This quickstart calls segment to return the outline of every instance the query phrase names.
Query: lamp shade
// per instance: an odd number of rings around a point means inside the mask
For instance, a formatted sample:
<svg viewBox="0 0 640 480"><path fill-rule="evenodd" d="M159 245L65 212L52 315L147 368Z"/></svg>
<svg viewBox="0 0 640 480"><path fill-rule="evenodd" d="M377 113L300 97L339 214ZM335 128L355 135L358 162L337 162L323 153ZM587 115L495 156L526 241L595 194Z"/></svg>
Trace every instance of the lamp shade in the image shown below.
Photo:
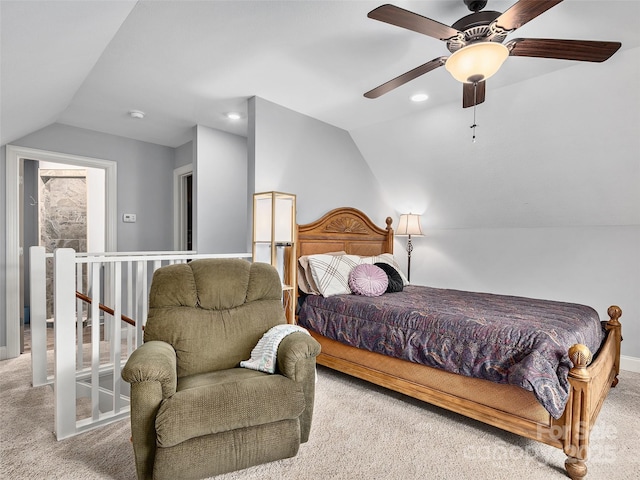
<svg viewBox="0 0 640 480"><path fill-rule="evenodd" d="M399 222L398 227L394 233L398 236L406 236L411 235L418 236L422 236L423 234L420 223L420 214L401 214Z"/></svg>
<svg viewBox="0 0 640 480"><path fill-rule="evenodd" d="M482 81L487 79L495 74L509 55L509 51L507 47L500 43L492 42L479 42L468 45L453 53L446 61L445 67L454 78L463 83L472 83Z"/></svg>
<svg viewBox="0 0 640 480"><path fill-rule="evenodd" d="M273 241L279 244L293 243L293 233L295 221L295 195L276 192L267 192L254 195L254 241L263 242L268 242Z"/></svg>

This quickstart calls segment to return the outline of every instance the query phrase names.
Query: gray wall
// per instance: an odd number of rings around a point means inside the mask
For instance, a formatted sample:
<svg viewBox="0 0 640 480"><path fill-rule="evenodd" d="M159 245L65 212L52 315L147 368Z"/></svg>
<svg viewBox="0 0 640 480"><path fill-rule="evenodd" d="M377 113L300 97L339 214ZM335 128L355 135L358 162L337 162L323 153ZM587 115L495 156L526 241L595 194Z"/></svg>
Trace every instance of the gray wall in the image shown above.
<svg viewBox="0 0 640 480"><path fill-rule="evenodd" d="M12 143L14 145L114 161L117 162L117 189L118 229L117 242L119 251L162 250L170 250L172 246L173 230L173 205L172 201L174 149L157 145L58 124L54 124ZM137 213L137 223L122 223L122 216L125 213Z"/></svg>
<svg viewBox="0 0 640 480"><path fill-rule="evenodd" d="M23 168L23 193L25 200L23 210L23 243L25 250L34 245L39 245L40 236L38 229L39 213L37 204L33 207L31 197L38 200L39 172L38 173L39 163L35 161L25 161ZM25 255L23 259L24 271L24 302L25 306L30 306L30 291L29 268L30 268L29 255Z"/></svg>
<svg viewBox="0 0 640 480"><path fill-rule="evenodd" d="M0 237L0 311L3 319L6 311L6 250L5 237L4 233ZM6 146L2 145L0 148L0 169L3 173L2 177L4 181L0 181L0 224L6 225L6 191L4 177L4 172L6 172ZM6 335L6 319L0 322L0 347L7 346Z"/></svg>
<svg viewBox="0 0 640 480"><path fill-rule="evenodd" d="M374 221L383 226L385 218L390 214L381 186L353 141L348 132L315 119L301 114L258 97L250 99L253 118L248 118L254 134L252 150L255 175L254 192L275 191L297 194L297 223L309 223L334 208L346 206L356 207L369 215Z"/></svg>
<svg viewBox="0 0 640 480"><path fill-rule="evenodd" d="M412 270L411 277L414 282L438 287L499 293L572 302L589 305L596 309L602 319L607 319L606 309L613 303L619 305L623 311L622 319L624 340L621 354L640 358L639 298L640 284L640 226L581 226L574 227L425 229L426 237L413 239ZM402 250L404 244L395 250L398 256Z"/></svg>
<svg viewBox="0 0 640 480"><path fill-rule="evenodd" d="M174 168L176 168L191 164L193 163L193 140L180 146L175 149L174 162Z"/></svg>
<svg viewBox="0 0 640 480"><path fill-rule="evenodd" d="M194 249L201 253L244 253L247 235L247 139L243 137L198 125L194 130L195 137L194 160Z"/></svg>

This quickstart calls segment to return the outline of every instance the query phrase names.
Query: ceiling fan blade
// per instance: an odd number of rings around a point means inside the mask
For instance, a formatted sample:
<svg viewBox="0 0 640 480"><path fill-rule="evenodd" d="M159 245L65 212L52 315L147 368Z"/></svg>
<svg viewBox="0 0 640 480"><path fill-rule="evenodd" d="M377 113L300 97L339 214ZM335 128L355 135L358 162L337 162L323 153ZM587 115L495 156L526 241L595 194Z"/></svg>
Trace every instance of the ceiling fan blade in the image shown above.
<svg viewBox="0 0 640 480"><path fill-rule="evenodd" d="M562 2L564 0L519 0L495 20L495 24L505 30L510 31L517 29L554 6Z"/></svg>
<svg viewBox="0 0 640 480"><path fill-rule="evenodd" d="M368 13L368 17L377 20L430 36L440 40L446 40L456 36L461 33L457 30L446 25L415 13L390 4L385 4L375 9Z"/></svg>
<svg viewBox="0 0 640 480"><path fill-rule="evenodd" d="M510 49L510 56L517 56L547 58L582 61L597 62L603 62L612 56L621 46L621 42L572 40L546 39L524 38L526 39L517 38L510 41L505 45Z"/></svg>
<svg viewBox="0 0 640 480"><path fill-rule="evenodd" d="M485 98L486 85L486 81L482 81L477 83L477 87L472 83L463 83L463 108L467 108L484 102Z"/></svg>
<svg viewBox="0 0 640 480"><path fill-rule="evenodd" d="M399 76L365 93L364 97L374 99L410 81L435 69L443 65L446 61L447 57L438 57Z"/></svg>

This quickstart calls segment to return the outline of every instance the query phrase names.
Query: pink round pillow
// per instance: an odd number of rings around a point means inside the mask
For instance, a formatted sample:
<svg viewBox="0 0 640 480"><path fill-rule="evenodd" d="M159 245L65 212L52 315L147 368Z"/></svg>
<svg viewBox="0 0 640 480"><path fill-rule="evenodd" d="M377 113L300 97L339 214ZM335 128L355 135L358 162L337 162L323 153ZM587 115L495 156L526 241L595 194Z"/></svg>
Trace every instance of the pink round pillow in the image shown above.
<svg viewBox="0 0 640 480"><path fill-rule="evenodd" d="M386 290L388 286L388 276L381 268L371 264L360 264L351 270L348 281L351 291L356 294L373 297L382 295Z"/></svg>

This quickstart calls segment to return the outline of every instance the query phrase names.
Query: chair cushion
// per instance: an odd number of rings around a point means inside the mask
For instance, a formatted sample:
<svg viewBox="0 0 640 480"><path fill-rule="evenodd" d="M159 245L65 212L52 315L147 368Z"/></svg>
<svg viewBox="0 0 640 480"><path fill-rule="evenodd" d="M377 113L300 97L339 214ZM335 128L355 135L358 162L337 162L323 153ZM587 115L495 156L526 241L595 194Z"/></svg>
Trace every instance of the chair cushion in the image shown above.
<svg viewBox="0 0 640 480"><path fill-rule="evenodd" d="M237 367L239 362L248 358L252 349L267 330L275 325L286 323L282 302L282 286L277 270L268 264L252 263L238 259L200 259L189 263L164 266L155 271L149 297L149 310L144 333L145 342L159 340L170 344L176 352L178 378L211 371Z"/></svg>
<svg viewBox="0 0 640 480"><path fill-rule="evenodd" d="M271 375L247 369L236 368L222 371L186 377L179 382L179 390L171 397L163 401L156 417L157 445L161 447L173 446L191 438L288 419L295 419L304 411L305 405L304 393L301 385L281 375Z"/></svg>
<svg viewBox="0 0 640 480"><path fill-rule="evenodd" d="M149 295L150 308L173 307L181 306L196 307L208 310L225 310L240 306L247 302L262 299L281 300L282 288L277 273L269 264L253 263L238 259L201 259L185 264L168 265L155 271Z"/></svg>

